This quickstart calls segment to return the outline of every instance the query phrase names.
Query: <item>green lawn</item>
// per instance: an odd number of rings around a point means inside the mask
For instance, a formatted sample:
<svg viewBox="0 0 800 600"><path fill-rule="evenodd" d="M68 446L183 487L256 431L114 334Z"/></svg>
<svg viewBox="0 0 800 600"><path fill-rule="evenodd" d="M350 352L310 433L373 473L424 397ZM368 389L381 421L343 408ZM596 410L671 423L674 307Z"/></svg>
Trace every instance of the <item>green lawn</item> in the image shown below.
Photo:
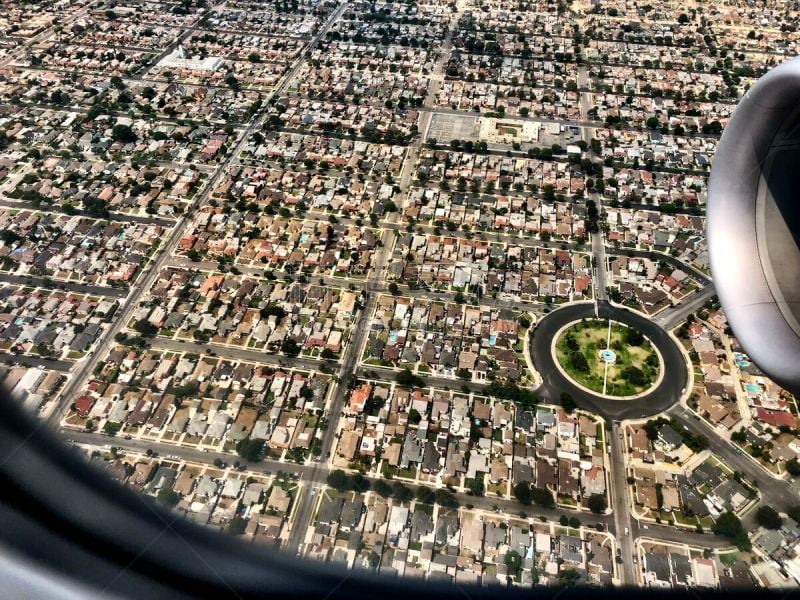
<svg viewBox="0 0 800 600"><path fill-rule="evenodd" d="M616 355L616 361L608 367L606 394L616 396L625 396L634 395L649 389L658 377L660 367L658 358L650 342L646 339L636 339L636 334L626 326L616 323L611 324L610 347ZM605 365L600 356L600 351L608 347L608 321L593 319L574 324L563 331L556 344L556 356L561 366L576 382L596 392L602 393ZM579 357L585 357L585 364Z"/></svg>

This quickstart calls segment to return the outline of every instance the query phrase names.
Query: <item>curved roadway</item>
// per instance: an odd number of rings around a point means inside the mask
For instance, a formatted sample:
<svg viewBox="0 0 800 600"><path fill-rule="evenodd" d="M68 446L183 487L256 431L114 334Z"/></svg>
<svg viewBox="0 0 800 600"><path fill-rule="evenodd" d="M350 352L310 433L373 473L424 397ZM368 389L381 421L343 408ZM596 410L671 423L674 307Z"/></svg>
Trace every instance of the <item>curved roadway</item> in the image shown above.
<svg viewBox="0 0 800 600"><path fill-rule="evenodd" d="M638 314L605 302L598 302L598 314L600 318L610 318L630 326L640 331L658 348L664 363L665 375L658 386L640 398L625 400L605 398L581 388L559 370L551 351L552 339L564 325L586 318L595 318L594 303L568 305L554 311L543 318L532 332L529 347L533 362L544 381L537 391L539 397L558 405L560 393L568 392L579 407L596 413L610 420L620 420L646 417L665 411L679 400L688 383L688 372L684 355L666 331L645 317Z"/></svg>

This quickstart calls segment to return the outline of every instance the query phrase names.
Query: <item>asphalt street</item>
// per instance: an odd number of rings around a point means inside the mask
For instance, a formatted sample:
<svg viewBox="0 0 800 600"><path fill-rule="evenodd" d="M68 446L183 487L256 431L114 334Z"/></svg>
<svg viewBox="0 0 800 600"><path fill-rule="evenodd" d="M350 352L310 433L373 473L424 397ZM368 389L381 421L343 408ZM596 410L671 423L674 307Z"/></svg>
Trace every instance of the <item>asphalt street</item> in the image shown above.
<svg viewBox="0 0 800 600"><path fill-rule="evenodd" d="M556 365L551 349L551 344L554 337L563 326L582 319L595 317L595 305L591 303L573 304L557 309L542 319L532 332L529 347L532 359L543 379L543 383L537 391L539 397L558 405L560 393L567 392L572 396L578 406L613 421L646 417L665 411L679 400L688 383L688 373L684 355L666 331L642 315L612 305L606 302L597 302L599 318L608 318L621 322L638 330L648 338L658 349L664 362L663 367L667 376L649 393L637 399L623 400L610 399L584 390L563 374Z"/></svg>
<svg viewBox="0 0 800 600"><path fill-rule="evenodd" d="M100 286L62 281L34 276L22 275L23 276L0 273L0 282L16 285L38 287L49 290L61 290L69 292L98 296L106 296L121 299L125 298L129 292L129 288L120 288Z"/></svg>
<svg viewBox="0 0 800 600"><path fill-rule="evenodd" d="M184 446L143 439L126 439L119 437L111 437L101 433L90 433L82 431L64 430L61 436L76 443L102 447L115 447L122 451L144 453L150 450L157 453L162 459L172 457L191 463L210 464L217 458L227 463L231 463L231 455L227 453L202 450L196 447ZM578 513L570 509L546 509L499 498L481 497L457 492L453 493L462 505L469 504L476 508L495 511L495 506L510 514L525 512L529 515L557 520L562 516L572 517L577 516L587 525L601 523L608 529L613 531L614 524L612 515L596 515L588 513ZM250 462L242 461L243 470L273 475L279 471L296 474L306 487L323 484L332 468L323 463L309 463L305 464L289 463L271 459L265 459L259 462ZM418 487L431 487L402 482L415 491ZM295 515L295 522L300 522L300 508ZM301 506L305 498L310 498L311 494L305 494L301 501Z"/></svg>
<svg viewBox="0 0 800 600"><path fill-rule="evenodd" d="M580 407L605 417L612 426L609 441L611 477L609 494L613 512L603 516L561 508L547 509L498 498L454 493L461 506L551 520L576 516L587 526L599 525L616 536L623 559L621 568L622 584L635 585L637 568L632 562L636 536L709 548L729 547L729 541L712 535L680 530L664 525L644 525L631 516L623 444L619 437L620 420L647 417L663 412L678 419L691 432L707 436L713 454L757 484L764 504L783 510L800 502L800 493L794 482L773 478L712 427L678 403L688 384L686 358L667 332L705 304L715 291L708 275L664 252L606 248L603 234L593 235L589 243L568 241L544 242L513 231L444 231L452 237L592 253L595 260L595 303L571 304L548 313L544 302L517 302L507 295L468 300L492 307L528 311L540 318L530 335L529 353L544 382L535 392L542 401L558 404L561 392L569 392ZM396 236L405 235L406 226L395 213L381 222L383 246L375 253L368 281L358 284L366 292L361 309L352 326L348 346L339 361L324 361L235 347L156 338L148 342L156 349L214 355L296 369L335 371L338 379L331 400L327 426L319 431L319 454L303 464L268 459L242 465L242 469L271 475L281 471L296 474L300 483L287 550L294 553L303 541L331 466L327 459L335 446L339 422L355 376L393 379L397 372L359 365L379 293L389 293L386 276ZM270 102L286 92L310 53L348 6L340 3L267 97L265 103L249 124L235 130L241 134L221 165L201 168L209 177L186 214L174 222L156 217L112 215L115 220L173 226L132 289L104 287L32 277L0 274L0 282L34 286L118 298L122 302L112 326L105 331L91 353L78 363L34 357L0 354L0 362L74 372L48 421L58 420L97 364L105 358L115 334L126 327L137 305L165 265L214 270L219 266L211 262L196 263L172 254L194 208L207 200L228 166L240 161L239 149L262 122ZM617 400L606 398L579 388L556 367L550 348L554 335L564 325L596 314L602 318L610 318L637 328L660 350L666 375L656 388L637 400ZM704 287L682 303L650 319L606 302L606 256L637 256L665 262L688 273ZM216 459L231 463L232 454L146 439L128 439L68 429L61 434L73 442L95 446L114 446L125 452L155 451L161 456L198 464L210 464ZM435 107L435 98L452 46L453 27L443 40L421 112L421 133L408 148L409 156L397 181L404 195L412 183L416 155L422 149L433 114L470 115L462 111ZM542 123L580 125L588 143L592 128L603 125L588 119L588 95L581 94L581 120L568 120L526 117L520 119ZM483 393L486 384L419 374L426 385ZM432 289L404 290L404 296L445 302L452 297ZM201 27L199 21L171 42L151 62L159 60ZM351 280L321 276L320 285L345 287ZM434 224L420 224L415 229L425 234L442 233ZM244 274L261 275L263 267L236 265ZM588 84L588 69L584 65L579 71L579 88ZM26 204L0 200L0 207L26 208ZM742 518L747 528L755 527L752 510ZM28 47L52 32L52 27L24 45ZM131 80L163 82L146 78L144 68ZM17 58L18 53L0 61L0 67ZM340 223L355 224L355 219L340 217ZM406 483L413 490L435 484L420 486ZM86 14L88 6L73 17ZM53 72L69 72L52 67ZM434 183L420 185L431 189ZM314 213L313 218L328 218Z"/></svg>
<svg viewBox="0 0 800 600"><path fill-rule="evenodd" d="M132 222L149 225L160 225L164 227L171 227L175 224L175 220L158 217L154 215L141 216L115 212L109 214L109 220L125 222ZM0 197L0 207L12 209L21 209L34 210L39 212L62 215L65 214L58 205L44 205L34 206L33 202L29 202L22 200L11 200ZM97 218L87 211L75 207L73 215L91 218ZM167 163L161 162L160 165L183 169L187 165L179 165L176 163ZM75 109L75 111L83 115L82 111ZM61 106L57 108L63 110Z"/></svg>
<svg viewBox="0 0 800 600"><path fill-rule="evenodd" d="M30 367L36 367L46 369L51 369L59 371L67 372L75 366L75 363L69 361L44 358L33 356L0 353L0 362L7 364L17 364Z"/></svg>
<svg viewBox="0 0 800 600"><path fill-rule="evenodd" d="M561 392L568 391L581 407L599 414L612 421L652 415L668 409L693 431L707 433L713 451L734 468L748 474L760 487L766 503L781 505L799 496L789 483L773 480L730 444L694 418L683 407L674 406L689 381L683 355L663 327L672 327L701 306L714 292L707 275L671 256L654 251L605 249L602 235L593 236L590 244L569 242L549 243L515 234L491 231L474 233L479 239L544 247L562 247L600 257L596 275L599 282L596 292L598 316L612 318L637 328L659 348L668 374L654 391L637 400L608 400L578 388L555 367L550 350L553 335L563 324L594 315L595 304L576 304L560 308L542 317L531 336L530 353L544 380L537 392L541 399L556 403ZM369 376L374 369L357 367L378 293L388 293L384 277L396 232L402 232L405 226L394 219L380 223L384 231L384 246L376 253L372 273L365 287L368 296L353 326L351 340L341 360L326 363L337 370L340 383L334 391L328 424L321 435L319 457L303 465L269 460L244 465L246 469L263 473L290 472L300 477L301 486L289 548L293 552L304 539L321 488L331 468L326 459L333 448L339 420L354 376ZM605 254L645 256L683 269L708 287L678 307L665 312L652 322L637 314L605 302ZM615 423L610 446L613 476L612 515L595 515L563 509L545 509L523 505L511 500L455 494L461 504L488 511L500 510L510 514L523 513L552 520L576 515L589 525L597 523L618 536L624 557L633 557L633 540L643 529L629 513L622 449ZM175 263L188 268L217 268L212 263L193 264L169 252L184 229L185 218L179 220L133 291L32 278L0 275L0 281L65 289L70 291L128 299L115 322L93 355L84 361L64 397L66 402L84 381L86 374L104 354L100 349L125 325L141 294L149 288L162 266ZM189 462L207 464L217 458L229 463L231 455L148 440L113 438L101 434L67 430L63 434L77 442L102 446L111 444L127 451L144 452L148 449ZM153 348L222 356L308 370L319 369L322 361L268 354L247 349L157 338L151 341ZM679 531L669 527L650 525L645 535L663 540L709 547L727 546L727 542L712 535ZM206 199L240 146L263 119L263 108L238 140L228 159L212 172L194 205ZM497 308L523 309L538 315L545 314L543 303L521 303L501 298L481 298L481 303ZM0 360L67 371L72 363L35 358L0 355ZM453 389L465 387L480 394L485 385L423 375L424 383ZM298 58L270 95L270 100L283 94L304 63ZM433 108L435 86L431 86L423 108L425 128L434 112L451 114L459 112ZM343 3L333 12L308 46L313 48L347 6ZM453 32L449 31L433 75L440 78ZM410 290L407 295L432 300L444 299L441 294L427 290ZM623 583L635 584L635 569L627 560L623 562ZM410 185L413 171L409 168L399 179L403 191ZM195 29L189 29L165 49L159 59ZM425 139L424 131L409 151L417 153ZM323 285L344 285L348 282L324 278ZM120 215L119 220L142 222L144 218ZM434 233L434 226L419 224L423 232ZM458 230L447 234L464 238L469 234ZM261 269L242 267L242 271L255 273ZM591 128L592 122L576 122Z"/></svg>
<svg viewBox="0 0 800 600"><path fill-rule="evenodd" d="M656 261L662 261L668 263L674 268L687 272L693 277L705 285L711 284L711 278L706 274L693 266L681 261L672 255L660 252L648 250L622 249L608 249L606 251L609 256L632 256L646 258Z"/></svg>
<svg viewBox="0 0 800 600"><path fill-rule="evenodd" d="M622 583L626 585L635 585L636 581L633 565L630 559L634 554L634 541L628 495L628 487L624 465L624 451L621 436L621 431L618 423L614 423L610 436L611 471L612 478L610 490L611 500L615 524L615 529L622 556L626 558L622 564Z"/></svg>
<svg viewBox="0 0 800 600"><path fill-rule="evenodd" d="M712 455L720 459L730 468L744 474L746 478L755 483L761 495L762 503L783 512L791 506L800 504L800 488L793 480L779 479L770 475L734 444L722 436L705 421L692 413L689 409L682 405L675 405L668 412L668 416L676 417L687 430L694 434L704 435L709 441L709 449ZM750 511L742 518L746 528L755 527L754 511Z"/></svg>
<svg viewBox="0 0 800 600"><path fill-rule="evenodd" d="M331 468L323 463L296 464L267 459L259 462L242 462L241 469L273 476L279 471L296 475L302 486L300 502L294 516L295 524L288 548L294 552L304 535L315 506L318 492L312 493L323 485ZM68 441L98 447L116 447L122 452L145 453L149 450L157 453L162 459L171 457L191 463L210 464L217 458L227 463L231 463L231 454L206 450L191 446L184 446L144 439L125 439L121 437L111 437L101 433L70 430L63 430L60 435ZM524 513L532 518L559 520L562 516L579 518L585 526L601 524L608 532L615 533L617 529L615 514L600 515L559 508L547 509L536 506L521 504L515 501L483 496L474 496L456 492L455 496L461 506L470 506L475 509L500 512L513 515ZM649 525L646 535L659 539L680 543L687 543L703 547L721 548L729 546L729 542L713 535L682 531L666 526ZM429 487L402 482L415 492L420 487ZM637 529L634 522L631 531L631 537Z"/></svg>
<svg viewBox="0 0 800 600"><path fill-rule="evenodd" d="M699 310L714 296L716 292L713 284L707 284L703 289L691 295L686 301L682 302L670 310L664 311L656 316L653 321L666 330L670 330L686 320L689 315Z"/></svg>
<svg viewBox="0 0 800 600"><path fill-rule="evenodd" d="M217 345L205 343L198 343L191 340L170 339L156 337L148 340L149 346L155 349L176 352L183 352L204 355L221 356L229 359L263 363L278 368L291 368L309 371L319 370L325 364L332 364L335 368L336 362L300 357L290 357L286 355L241 347L225 345Z"/></svg>
<svg viewBox="0 0 800 600"><path fill-rule="evenodd" d="M261 124L269 104L267 100L252 118L248 127L241 132L236 142L205 183L202 192L197 195L191 205L160 246L158 253L148 263L128 298L124 306L118 313L111 326L101 336L94 351L79 364L74 376L67 384L62 392L59 405L51 413L46 420L53 426L63 415L72 399L96 364L105 357L110 347L109 341L126 326L142 295L150 288L163 267L167 265L172 255L171 250L183 234L187 222L195 207L202 205L212 194L217 182L238 154L241 148L252 134ZM296 58L291 68L269 96L268 100L281 93L296 74L305 60L303 54ZM309 52L315 46L345 9L346 4L341 4L330 16L326 23L315 35L308 47ZM173 47L182 38L178 37L169 47Z"/></svg>
<svg viewBox="0 0 800 600"><path fill-rule="evenodd" d="M594 260L594 291L596 302L605 302L608 296L607 291L608 282L606 266L606 262L605 247L602 234L592 234L592 252Z"/></svg>

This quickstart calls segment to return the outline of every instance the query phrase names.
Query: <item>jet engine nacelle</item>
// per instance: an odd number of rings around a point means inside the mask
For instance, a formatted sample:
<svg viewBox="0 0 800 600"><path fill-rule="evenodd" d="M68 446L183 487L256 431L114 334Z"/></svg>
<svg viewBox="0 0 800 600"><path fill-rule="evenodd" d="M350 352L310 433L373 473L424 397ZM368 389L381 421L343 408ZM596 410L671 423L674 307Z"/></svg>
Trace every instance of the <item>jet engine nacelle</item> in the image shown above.
<svg viewBox="0 0 800 600"><path fill-rule="evenodd" d="M733 331L747 353L766 374L791 392L800 392L800 56L779 66L760 79L743 97L724 131L713 162L709 186L707 213L707 232L710 264L716 290Z"/></svg>

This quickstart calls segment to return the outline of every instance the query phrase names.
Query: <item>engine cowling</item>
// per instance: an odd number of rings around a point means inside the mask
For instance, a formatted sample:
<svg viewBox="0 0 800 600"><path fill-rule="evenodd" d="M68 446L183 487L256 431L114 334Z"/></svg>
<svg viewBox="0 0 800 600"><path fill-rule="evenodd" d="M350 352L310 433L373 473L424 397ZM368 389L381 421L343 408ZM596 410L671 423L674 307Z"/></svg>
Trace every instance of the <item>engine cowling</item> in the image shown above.
<svg viewBox="0 0 800 600"><path fill-rule="evenodd" d="M779 66L760 79L743 97L724 131L713 161L709 186L707 213L707 233L710 264L716 290L733 331L747 353L761 369L783 387L793 392L800 392L800 56Z"/></svg>

